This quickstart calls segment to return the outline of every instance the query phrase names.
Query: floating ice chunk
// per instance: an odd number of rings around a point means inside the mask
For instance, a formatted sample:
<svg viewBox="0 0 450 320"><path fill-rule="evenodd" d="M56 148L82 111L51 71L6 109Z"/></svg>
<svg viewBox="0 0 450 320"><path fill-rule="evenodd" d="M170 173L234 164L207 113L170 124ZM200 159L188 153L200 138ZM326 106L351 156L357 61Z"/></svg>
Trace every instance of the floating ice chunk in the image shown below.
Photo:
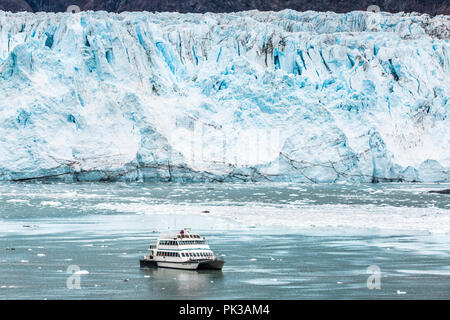
<svg viewBox="0 0 450 320"><path fill-rule="evenodd" d="M28 203L29 201L30 200L16 199L10 199L5 202L10 203Z"/></svg>
<svg viewBox="0 0 450 320"><path fill-rule="evenodd" d="M73 274L80 275L85 275L90 273L86 270L80 270L78 271L77 271Z"/></svg>
<svg viewBox="0 0 450 320"><path fill-rule="evenodd" d="M41 205L44 206L56 207L61 205L61 202L55 201L41 201Z"/></svg>

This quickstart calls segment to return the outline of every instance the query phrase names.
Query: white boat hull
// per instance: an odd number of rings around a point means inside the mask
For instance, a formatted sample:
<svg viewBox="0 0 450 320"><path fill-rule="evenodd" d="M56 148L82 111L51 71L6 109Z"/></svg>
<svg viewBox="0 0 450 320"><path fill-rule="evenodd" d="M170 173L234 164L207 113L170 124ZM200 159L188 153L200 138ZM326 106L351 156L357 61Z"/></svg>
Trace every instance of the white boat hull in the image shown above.
<svg viewBox="0 0 450 320"><path fill-rule="evenodd" d="M177 262L157 262L157 266L159 267L166 268L183 269L190 270L196 270L198 267L199 263L197 262L189 262L191 263L185 262L181 263Z"/></svg>
<svg viewBox="0 0 450 320"><path fill-rule="evenodd" d="M226 261L215 259L217 260L209 260L189 261L181 262L159 261L143 259L140 262L141 267L154 267L169 268L178 269L191 270L206 269L221 270L225 262Z"/></svg>

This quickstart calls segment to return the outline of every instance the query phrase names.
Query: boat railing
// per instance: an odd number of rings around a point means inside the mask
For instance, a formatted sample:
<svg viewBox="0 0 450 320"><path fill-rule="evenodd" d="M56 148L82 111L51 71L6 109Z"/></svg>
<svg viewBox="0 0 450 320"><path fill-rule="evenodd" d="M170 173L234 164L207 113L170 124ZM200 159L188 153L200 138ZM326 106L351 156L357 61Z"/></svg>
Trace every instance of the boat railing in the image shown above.
<svg viewBox="0 0 450 320"><path fill-rule="evenodd" d="M150 247L148 248L152 249L156 249L156 245L150 245Z"/></svg>

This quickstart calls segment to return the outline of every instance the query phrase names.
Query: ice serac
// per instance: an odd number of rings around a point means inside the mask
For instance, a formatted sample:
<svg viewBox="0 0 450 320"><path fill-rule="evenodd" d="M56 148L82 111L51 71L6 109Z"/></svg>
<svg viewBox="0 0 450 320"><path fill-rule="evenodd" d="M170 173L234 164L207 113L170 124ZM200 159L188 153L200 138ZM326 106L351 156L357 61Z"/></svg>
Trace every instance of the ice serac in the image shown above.
<svg viewBox="0 0 450 320"><path fill-rule="evenodd" d="M356 12L345 14L286 11L264 12L253 11L225 14L129 13L115 14L105 12L16 14L0 12L0 180L53 179L67 181L125 180L130 181L283 181L318 182L362 181L366 182L401 181L450 182L450 16Z"/></svg>

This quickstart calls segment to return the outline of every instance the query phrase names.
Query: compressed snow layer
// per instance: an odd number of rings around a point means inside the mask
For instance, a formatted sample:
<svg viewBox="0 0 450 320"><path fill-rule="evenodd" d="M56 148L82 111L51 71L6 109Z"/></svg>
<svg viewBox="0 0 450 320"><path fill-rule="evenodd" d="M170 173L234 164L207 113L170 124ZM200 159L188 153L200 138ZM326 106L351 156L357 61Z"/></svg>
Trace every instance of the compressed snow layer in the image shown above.
<svg viewBox="0 0 450 320"><path fill-rule="evenodd" d="M317 182L360 181L416 181L435 182L450 181L450 127L449 123L450 65L450 17L444 16L430 17L426 15L353 12L346 14L286 11L262 12L254 11L226 14L130 13L115 14L106 12L15 14L0 12L0 180L59 179L70 181L123 180L219 181L242 180Z"/></svg>

